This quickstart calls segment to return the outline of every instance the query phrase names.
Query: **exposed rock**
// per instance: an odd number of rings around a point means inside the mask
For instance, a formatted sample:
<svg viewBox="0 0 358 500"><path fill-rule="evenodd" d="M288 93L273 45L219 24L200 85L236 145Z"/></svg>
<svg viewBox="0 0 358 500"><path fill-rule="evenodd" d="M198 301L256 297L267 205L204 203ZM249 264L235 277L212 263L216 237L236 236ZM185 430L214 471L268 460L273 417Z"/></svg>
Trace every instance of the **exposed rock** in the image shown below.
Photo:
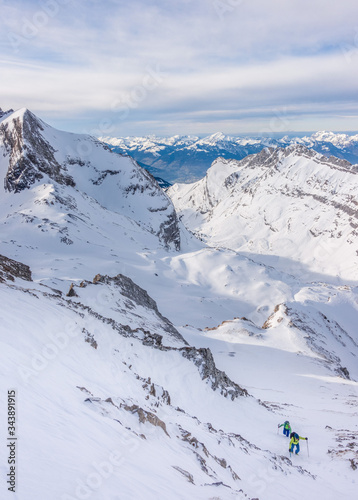
<svg viewBox="0 0 358 500"><path fill-rule="evenodd" d="M146 380L138 376L140 379L144 381L144 383L142 386L144 390L148 391L149 395L145 398L148 399L150 395L151 396L157 400L154 406L158 406L162 403L166 405L171 405L171 399L168 391L163 388L163 387L156 384L152 383L150 377Z"/></svg>
<svg viewBox="0 0 358 500"><path fill-rule="evenodd" d="M134 404L134 405L130 406L126 405L121 405L125 410L133 414L137 414L140 422L141 423L149 422L151 425L160 427L165 433L169 437L170 437L168 433L166 428L166 424L154 414Z"/></svg>
<svg viewBox="0 0 358 500"><path fill-rule="evenodd" d="M177 466L173 466L174 470L175 469L187 478L190 483L195 484L194 481L193 475L191 474L187 471Z"/></svg>
<svg viewBox="0 0 358 500"><path fill-rule="evenodd" d="M262 329L268 329L274 326L275 322L278 323L282 322L283 318L281 317L277 317L277 313L279 312L280 308L280 306L283 306L283 311L285 314L286 310L286 306L281 304L279 304L275 306L274 311L265 322L262 327Z"/></svg>
<svg viewBox="0 0 358 500"><path fill-rule="evenodd" d="M74 284L72 283L71 283L68 293L65 295L68 297L78 297L78 295L75 290L74 288Z"/></svg>
<svg viewBox="0 0 358 500"><path fill-rule="evenodd" d="M27 109L22 118L16 116L11 123L0 123L0 136L7 152L10 157L8 170L5 179L5 189L9 191L19 192L29 187L37 181L41 180L45 174L60 184L74 186L75 184L72 178L64 173L54 156L55 150L43 137L40 132L43 131L43 127L39 119Z"/></svg>
<svg viewBox="0 0 358 500"><path fill-rule="evenodd" d="M211 386L213 390L219 389L222 395L226 397L228 396L233 400L239 396L248 396L247 390L242 388L228 377L225 372L217 369L210 349L206 348L185 347L180 349L182 356L194 362L194 364L198 367L200 375L203 380L207 379L211 382Z"/></svg>
<svg viewBox="0 0 358 500"><path fill-rule="evenodd" d="M97 274L93 280L94 285L95 284L101 283L118 287L121 294L134 302L138 305L153 310L163 323L163 328L169 333L185 344L188 344L181 335L167 318L164 317L159 311L156 302L149 296L147 292L135 283L129 278L121 274L114 277L105 276ZM154 339L153 335L150 339Z"/></svg>
<svg viewBox="0 0 358 500"><path fill-rule="evenodd" d="M317 312L315 316L306 314L304 312L294 310L293 307L286 307L285 312L290 319L289 326L299 329L306 334L305 339L310 348L321 356L324 360L329 368L334 370L340 377L350 380L349 372L347 368L341 366L341 358L333 352L331 348L329 351L326 347L325 336L321 333L324 328L339 344L345 347L348 344L352 344L356 349L358 346L356 340L349 335L335 320L329 320L326 316Z"/></svg>
<svg viewBox="0 0 358 500"><path fill-rule="evenodd" d="M172 213L168 217L166 221L160 225L160 228L157 236L163 241L166 248L169 248L171 243L173 243L176 250L180 250L180 232L178 224L178 219L177 214L175 210L174 209Z"/></svg>
<svg viewBox="0 0 358 500"><path fill-rule="evenodd" d="M13 112L15 110L11 109L10 109L6 111L3 111L0 107L0 118L2 118L7 115Z"/></svg>
<svg viewBox="0 0 358 500"><path fill-rule="evenodd" d="M337 447L328 449L327 453L331 456L332 459L343 459L348 462L350 467L355 471L358 467L358 432L345 429L335 430L336 436Z"/></svg>
<svg viewBox="0 0 358 500"><path fill-rule="evenodd" d="M76 386L77 388L83 392L87 393L88 394L93 397L93 394L84 387Z"/></svg>
<svg viewBox="0 0 358 500"><path fill-rule="evenodd" d="M208 458L210 455L204 443L198 441L195 437L191 435L191 433L180 428L182 435L182 439L190 444L193 448L201 450Z"/></svg>
<svg viewBox="0 0 358 500"><path fill-rule="evenodd" d="M344 378L350 380L350 375L348 369L345 367L340 367L339 370L341 373L343 377Z"/></svg>
<svg viewBox="0 0 358 500"><path fill-rule="evenodd" d="M325 268L336 267L337 271L333 270L328 273L341 274L344 279L353 280L358 272L356 251L358 210L356 195L358 183L357 170L347 160L328 158L301 145L293 145L286 148L265 148L260 153L246 157L240 161L217 158L204 178L193 184L180 184L172 186L168 191L183 223L187 229L213 247L219 246L255 254L269 254L276 257L282 257L307 265L308 259L306 252L313 253L315 248L333 249L323 252L310 262L310 269L320 273ZM339 255L346 255L347 265L341 267ZM283 260L277 262L277 268L284 271ZM280 210L276 212L273 206L279 206Z"/></svg>
<svg viewBox="0 0 358 500"><path fill-rule="evenodd" d="M85 335L85 342L89 343L94 349L97 349L98 345L98 344L93 335L84 328L83 329L82 331Z"/></svg>
<svg viewBox="0 0 358 500"><path fill-rule="evenodd" d="M216 487L223 486L228 488L231 489L231 487L220 481L221 482L217 482L209 484L205 484L205 486L212 486Z"/></svg>
<svg viewBox="0 0 358 500"><path fill-rule="evenodd" d="M30 268L26 265L17 261L11 259L7 257L0 255L0 282L4 282L7 280L13 281L18 278L28 281L32 281L32 277Z"/></svg>

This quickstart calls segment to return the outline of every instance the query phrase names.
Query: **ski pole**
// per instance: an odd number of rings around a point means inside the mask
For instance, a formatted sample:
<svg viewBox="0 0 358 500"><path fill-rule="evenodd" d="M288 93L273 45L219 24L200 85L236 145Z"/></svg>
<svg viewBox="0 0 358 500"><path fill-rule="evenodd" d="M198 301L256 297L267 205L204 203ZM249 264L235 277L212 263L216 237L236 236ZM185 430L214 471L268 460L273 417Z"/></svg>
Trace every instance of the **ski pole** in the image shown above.
<svg viewBox="0 0 358 500"><path fill-rule="evenodd" d="M277 435L279 432L279 425L277 428Z"/></svg>
<svg viewBox="0 0 358 500"><path fill-rule="evenodd" d="M309 449L308 444L308 440L306 437L306 442L307 446L308 458L309 456Z"/></svg>

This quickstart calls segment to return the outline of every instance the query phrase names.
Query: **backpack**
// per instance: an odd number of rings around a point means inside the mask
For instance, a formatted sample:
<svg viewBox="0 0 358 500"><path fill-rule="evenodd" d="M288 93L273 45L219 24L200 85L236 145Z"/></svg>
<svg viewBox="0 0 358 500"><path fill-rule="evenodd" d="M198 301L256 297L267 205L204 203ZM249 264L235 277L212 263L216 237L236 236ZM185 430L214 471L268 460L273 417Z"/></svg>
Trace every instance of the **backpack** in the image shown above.
<svg viewBox="0 0 358 500"><path fill-rule="evenodd" d="M290 434L290 438L292 439L296 439L295 440L299 441L299 435L297 433L293 432Z"/></svg>
<svg viewBox="0 0 358 500"><path fill-rule="evenodd" d="M285 421L284 423L284 427L286 428L290 428L290 426L289 421Z"/></svg>

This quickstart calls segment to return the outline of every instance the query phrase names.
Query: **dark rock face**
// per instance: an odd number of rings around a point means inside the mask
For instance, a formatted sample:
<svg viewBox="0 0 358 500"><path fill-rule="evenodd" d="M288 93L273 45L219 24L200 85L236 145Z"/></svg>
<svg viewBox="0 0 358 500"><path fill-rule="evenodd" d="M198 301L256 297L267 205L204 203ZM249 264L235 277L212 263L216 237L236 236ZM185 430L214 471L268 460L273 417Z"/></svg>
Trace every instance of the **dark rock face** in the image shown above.
<svg viewBox="0 0 358 500"><path fill-rule="evenodd" d="M173 210L172 214L168 217L165 223L161 224L160 229L158 236L164 244L166 248L169 248L170 244L173 243L176 250L180 250L180 232L178 224L178 220L177 213Z"/></svg>
<svg viewBox="0 0 358 500"><path fill-rule="evenodd" d="M203 380L207 379L211 381L211 386L214 391L218 389L224 397L229 397L233 400L240 396L248 396L248 392L230 379L225 373L217 368L211 351L207 348L202 348L188 347L180 349L183 356L184 357L194 362L194 364L198 367L200 375Z"/></svg>
<svg viewBox="0 0 358 500"><path fill-rule="evenodd" d="M330 337L336 341L340 345L346 348L354 358L356 364L354 351L358 349L358 344L356 340L334 320L328 318L323 314L318 312L315 317L296 310L292 307L286 307L286 313L290 320L289 326L296 328L306 333L306 341L310 348L321 356L322 361L339 376L347 380L351 380L349 371L347 367L342 366L342 360L332 348L328 349L322 332L326 330ZM345 363L350 361L347 357Z"/></svg>
<svg viewBox="0 0 358 500"><path fill-rule="evenodd" d="M185 342L183 338L170 321L159 312L156 302L149 296L147 292L135 283L129 278L121 274L114 277L104 276L99 274L94 277L93 283L103 283L109 285L113 285L119 288L122 295L133 301L138 305L145 307L147 309L152 309L164 324L164 329L179 340Z"/></svg>
<svg viewBox="0 0 358 500"><path fill-rule="evenodd" d="M146 190L152 191L152 196L156 196L164 197L163 202L164 202L162 207L157 209L149 208L149 211L154 214L160 212L169 212L164 222L160 225L159 230L156 235L163 244L166 249L169 249L171 245L174 245L175 250L180 250L180 233L177 214L175 209L170 199L163 191L156 179L146 170L140 167L136 161L132 160L135 165L140 169L140 177L143 177L142 186L131 186L131 191L134 192L139 189L143 192L143 180L144 182L144 186Z"/></svg>
<svg viewBox="0 0 358 500"><path fill-rule="evenodd" d="M70 286L68 293L65 295L68 297L78 297L77 293L76 293L74 288L74 284L72 283Z"/></svg>
<svg viewBox="0 0 358 500"><path fill-rule="evenodd" d="M6 111L3 111L0 107L0 119L5 116L13 112L15 110L11 109Z"/></svg>
<svg viewBox="0 0 358 500"><path fill-rule="evenodd" d="M0 256L0 282L4 282L8 280L13 281L17 278L23 279L27 281L32 281L32 277L30 268L26 265L1 255Z"/></svg>
<svg viewBox="0 0 358 500"><path fill-rule="evenodd" d="M52 179L60 184L74 186L75 184L72 178L64 173L54 156L55 150L42 136L43 127L40 121L27 109L22 120L18 117L13 120L12 124L6 123L0 123L0 137L10 158L8 171L4 182L6 190L10 191L19 192L29 187L37 181L41 180L44 173Z"/></svg>

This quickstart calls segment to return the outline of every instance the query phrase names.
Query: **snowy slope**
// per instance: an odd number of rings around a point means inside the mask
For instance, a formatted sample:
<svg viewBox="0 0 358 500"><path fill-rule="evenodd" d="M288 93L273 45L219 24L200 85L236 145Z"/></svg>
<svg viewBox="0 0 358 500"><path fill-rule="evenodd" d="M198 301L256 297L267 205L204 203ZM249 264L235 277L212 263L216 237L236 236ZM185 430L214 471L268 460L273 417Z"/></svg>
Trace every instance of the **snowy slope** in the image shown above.
<svg viewBox="0 0 358 500"><path fill-rule="evenodd" d="M309 272L304 280L294 267L289 273L259 261L254 253L210 247L187 232L179 221L176 236L165 239L159 227L169 228L173 207L167 196L132 161L113 155L91 138L55 131L25 110L0 123L2 134L1 175L8 189L1 188L0 301L0 379L2 395L14 387L17 400L17 493L7 492L5 481L1 483L1 497L19 500L78 499L112 500L241 499L354 499L357 485L358 447L357 407L358 403L358 341L356 331L358 300L357 284L318 283ZM305 441L300 456L289 457L287 439L277 432L277 425L288 418L301 436L309 436L309 457ZM6 445L2 446L0 467L2 479L8 472ZM6 405L0 405L0 421L7 422ZM112 168L101 184L92 183ZM177 243L180 230L180 250Z"/></svg>
<svg viewBox="0 0 358 500"><path fill-rule="evenodd" d="M212 246L222 246L258 255L262 261L294 274L316 273L316 279L358 280L358 260L357 233L358 215L357 206L358 180L357 169L343 160L329 159L302 146L295 145L284 149L268 148L239 162L220 159L213 163L205 178L193 184L177 184L168 191L186 226Z"/></svg>
<svg viewBox="0 0 358 500"><path fill-rule="evenodd" d="M169 138L165 138L153 136L147 137L133 137L121 138L103 137L99 139L106 143L116 152L129 155L144 164L153 175L157 175L172 183L177 182L193 182L203 177L213 161L218 157L240 160L248 155L257 153L266 147L286 147L290 145L299 144L316 151L328 157L333 156L346 160L354 164L358 164L358 135L352 135L321 131L308 136L300 137L293 137L285 136L281 138L271 138L266 133L258 137L232 137L219 132L203 138L192 136L176 136Z"/></svg>
<svg viewBox="0 0 358 500"><path fill-rule="evenodd" d="M9 384L16 389L19 408L18 447L18 496L19 500L57 498L65 500L87 496L95 499L138 498L158 499L231 498L295 499L304 498L353 498L356 490L357 434L358 376L356 358L358 350L351 342L346 352L327 329L320 333L328 350L340 348L341 363L349 367L351 380L337 372L337 358L330 363L316 348L312 349L305 341L306 331L290 325L283 307L264 327L249 319L231 320L220 326L207 329L177 324L180 333L200 350L194 351L176 336L168 334L168 323L159 316L135 286L123 289L115 280L98 277L96 282L75 287L76 296L68 297L39 283L16 280L0 286L2 308L1 339L1 378L3 391ZM299 300L291 299L296 307L311 305L311 319L315 319L315 308L325 307L326 317L335 318L354 334L358 294L352 290L329 289L322 297L323 287L305 287L298 292ZM262 305L258 312L238 301L236 305L249 316L270 315L260 300L265 300L264 288L270 285L275 295L289 286L279 279L284 277L246 260L253 284L244 289L246 301ZM214 391L217 372L207 378L207 363L196 365L206 354L202 347L211 347L218 369L225 370L230 378L248 391L249 396L231 397L235 382ZM300 434L309 436L310 458L303 441L301 456L290 459L285 438L276 433L277 425L287 418ZM192 272L205 272L207 283L217 283L206 272L208 263L189 254L175 258L191 260ZM201 294L205 304L206 287L190 279L190 273L184 273L188 281L185 294ZM180 318L194 323L200 304L199 299L191 308L186 304ZM209 252L219 278L224 254ZM172 307L178 309L181 294L172 284ZM168 293L164 275L161 296L164 308ZM226 301L226 315L230 314L230 303L222 291L220 301ZM14 308L21 309L21 319L14 322ZM237 273L246 263L236 259ZM150 284L150 276L144 272L141 279ZM209 303L201 307L202 314L209 311ZM35 472L41 470L41 488ZM233 294L230 298L232 311L236 300ZM341 311L337 298L345 304ZM220 315L211 308L211 314Z"/></svg>
<svg viewBox="0 0 358 500"><path fill-rule="evenodd" d="M2 144L2 156L0 166L0 174L5 180L6 193L20 193L28 189L32 192L37 189L43 192L34 194L40 197L39 204L51 205L55 201L68 205L68 209L76 211L76 198L88 197L101 206L105 210L119 214L125 219L157 236L165 246L179 246L179 236L175 212L170 201L150 175L144 170L140 168L130 159L111 153L109 149L94 138L58 131L47 125L26 109L22 109L3 119L0 125L0 144ZM32 194L26 193L23 197L29 198ZM155 212L158 216L152 217Z"/></svg>

